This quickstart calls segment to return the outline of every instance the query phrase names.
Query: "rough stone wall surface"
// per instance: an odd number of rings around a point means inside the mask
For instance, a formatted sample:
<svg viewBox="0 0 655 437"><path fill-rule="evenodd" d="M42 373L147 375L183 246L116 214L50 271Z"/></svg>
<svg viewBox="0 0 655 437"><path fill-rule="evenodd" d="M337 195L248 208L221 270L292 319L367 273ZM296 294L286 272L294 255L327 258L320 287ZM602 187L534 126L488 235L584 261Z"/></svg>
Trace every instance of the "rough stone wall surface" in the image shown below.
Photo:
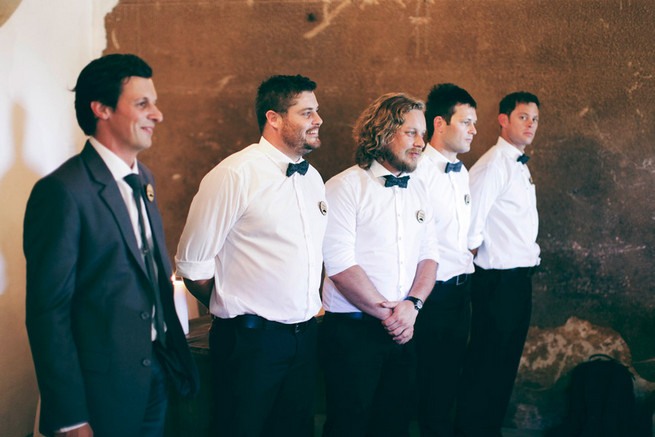
<svg viewBox="0 0 655 437"><path fill-rule="evenodd" d="M576 366L597 354L602 354L612 358L627 366L633 375L635 393L639 406L643 405L655 388L655 383L646 380L631 366L632 360L630 350L626 342L617 332L610 328L597 326L575 317L570 317L563 326L548 328L531 327L527 339L520 365L510 410L507 415L507 426L531 429L549 429L557 425L568 412L569 387L572 372Z"/></svg>
<svg viewBox="0 0 655 437"><path fill-rule="evenodd" d="M655 253L655 145L655 4L650 0L556 0L535 2L488 0L461 2L450 0L336 0L330 1L232 0L123 0L105 20L109 37L107 52L134 52L151 63L165 121L156 131L154 148L141 156L157 175L159 200L166 225L169 251L173 254L192 198L203 175L221 159L259 139L252 103L259 83L272 74L304 74L318 82L317 95L325 125L321 128L322 148L307 157L326 179L353 164L352 125L362 108L383 92L402 91L425 99L432 84L451 81L467 89L478 102L478 134L469 153L460 157L468 167L495 141L499 131L496 115L498 101L509 92L524 90L537 94L542 101L539 132L528 152L538 197L542 267L535 277L533 326L544 330L562 326L573 316L616 331L626 342L634 367L643 378L655 380L655 366L647 360L655 358L655 294L653 264Z"/></svg>

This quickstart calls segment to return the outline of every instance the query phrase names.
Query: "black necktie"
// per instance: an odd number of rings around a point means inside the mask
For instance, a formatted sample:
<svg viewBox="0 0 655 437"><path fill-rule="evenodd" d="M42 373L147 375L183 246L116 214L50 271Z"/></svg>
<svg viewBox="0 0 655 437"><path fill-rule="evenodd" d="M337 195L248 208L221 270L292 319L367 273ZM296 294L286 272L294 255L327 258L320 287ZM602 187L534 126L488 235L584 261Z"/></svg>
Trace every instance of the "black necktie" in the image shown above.
<svg viewBox="0 0 655 437"><path fill-rule="evenodd" d="M450 163L449 161L446 165L445 169L445 173L449 173L451 171L455 172L459 172L461 171L462 163L463 162L459 161L455 163Z"/></svg>
<svg viewBox="0 0 655 437"><path fill-rule="evenodd" d="M152 298L155 309L155 328L157 332L157 339L162 345L166 345L165 338L165 334L163 310L159 292L160 292L155 271L155 262L154 257L146 236L145 218L142 211L141 200L143 197L143 187L139 175L131 173L123 178L129 184L133 191L133 196L137 206L139 221L139 227L141 236L142 246L141 250L145 260L146 270L154 291Z"/></svg>
<svg viewBox="0 0 655 437"><path fill-rule="evenodd" d="M388 175L384 176L385 180L386 178L385 187L399 186L397 187L403 188L407 188L408 180L411 178L408 175L400 177L397 177L393 175Z"/></svg>
<svg viewBox="0 0 655 437"><path fill-rule="evenodd" d="M286 172L286 176L291 176L296 172L300 174L301 175L305 175L308 169L309 165L308 161L303 161L297 164L291 163L290 163L288 167Z"/></svg>
<svg viewBox="0 0 655 437"><path fill-rule="evenodd" d="M519 162L523 164L526 164L530 158L530 157L524 154L523 154L517 158L517 162Z"/></svg>

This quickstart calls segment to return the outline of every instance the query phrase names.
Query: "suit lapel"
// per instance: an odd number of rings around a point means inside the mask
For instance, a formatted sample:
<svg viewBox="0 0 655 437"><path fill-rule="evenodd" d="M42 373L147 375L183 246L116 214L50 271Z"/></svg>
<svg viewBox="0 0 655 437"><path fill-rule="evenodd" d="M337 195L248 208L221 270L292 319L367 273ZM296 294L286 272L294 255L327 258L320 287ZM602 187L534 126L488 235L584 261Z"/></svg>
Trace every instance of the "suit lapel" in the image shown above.
<svg viewBox="0 0 655 437"><path fill-rule="evenodd" d="M100 185L98 192L99 196L107 206L111 212L117 224L121 234L132 256L134 262L138 264L144 275L147 275L143 258L138 248L137 242L133 227L124 200L112 175L102 159L88 141L81 154L81 156L87 167L90 175L93 180Z"/></svg>

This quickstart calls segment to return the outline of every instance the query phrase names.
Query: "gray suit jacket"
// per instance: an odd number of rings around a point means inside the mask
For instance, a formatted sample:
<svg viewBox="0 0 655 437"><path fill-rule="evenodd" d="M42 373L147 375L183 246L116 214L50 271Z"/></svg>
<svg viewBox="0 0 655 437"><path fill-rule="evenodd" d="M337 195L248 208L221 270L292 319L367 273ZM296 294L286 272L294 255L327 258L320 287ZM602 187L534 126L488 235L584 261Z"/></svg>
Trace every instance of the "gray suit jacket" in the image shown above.
<svg viewBox="0 0 655 437"><path fill-rule="evenodd" d="M90 422L96 436L136 436L144 413L148 396L153 349L151 339L152 289L125 204L113 176L93 147L87 142L83 151L36 184L28 201L24 224L24 248L27 268L26 323L42 400L40 430L45 436L60 428L82 422ZM146 202L156 247L155 252L159 268L159 287L167 328L167 350L179 371L174 377L174 386L181 387L184 395L195 395L198 387L198 375L174 307L170 263L165 245L162 223L156 202ZM145 183L154 184L151 172L139 163L139 171Z"/></svg>

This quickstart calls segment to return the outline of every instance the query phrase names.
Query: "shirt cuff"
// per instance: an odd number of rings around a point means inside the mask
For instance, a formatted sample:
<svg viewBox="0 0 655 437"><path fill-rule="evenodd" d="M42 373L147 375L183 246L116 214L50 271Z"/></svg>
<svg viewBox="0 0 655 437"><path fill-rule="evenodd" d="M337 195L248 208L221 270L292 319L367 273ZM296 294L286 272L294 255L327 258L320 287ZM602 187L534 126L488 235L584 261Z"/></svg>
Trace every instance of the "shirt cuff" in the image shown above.
<svg viewBox="0 0 655 437"><path fill-rule="evenodd" d="M344 271L356 265L356 262L342 262L345 260L340 260L343 261L337 264L333 264L328 262L324 262L325 266L326 276L331 277Z"/></svg>
<svg viewBox="0 0 655 437"><path fill-rule="evenodd" d="M58 433L63 433L77 429L82 427L88 424L88 422L84 422L62 428L59 429L54 432Z"/></svg>
<svg viewBox="0 0 655 437"><path fill-rule="evenodd" d="M468 248L471 250L479 248L482 245L483 239L482 237L472 237L468 239Z"/></svg>
<svg viewBox="0 0 655 437"><path fill-rule="evenodd" d="M182 261L176 259L176 275L191 280L205 280L214 278L215 272L215 261L213 260L196 262L198 261Z"/></svg>

